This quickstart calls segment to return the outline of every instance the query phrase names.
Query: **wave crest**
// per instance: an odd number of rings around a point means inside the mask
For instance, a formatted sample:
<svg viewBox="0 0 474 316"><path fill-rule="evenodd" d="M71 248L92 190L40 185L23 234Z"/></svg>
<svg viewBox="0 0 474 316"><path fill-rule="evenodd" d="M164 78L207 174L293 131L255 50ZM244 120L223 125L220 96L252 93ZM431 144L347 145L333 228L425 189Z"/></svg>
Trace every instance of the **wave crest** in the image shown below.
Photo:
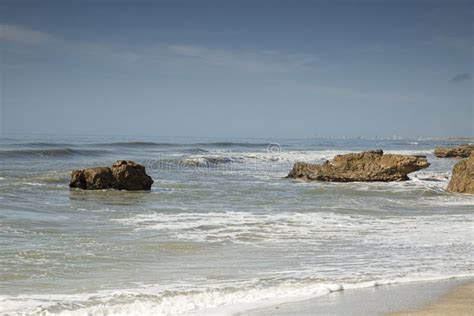
<svg viewBox="0 0 474 316"><path fill-rule="evenodd" d="M83 156L99 156L108 152L104 150L82 149L62 148L51 148L49 149L30 149L8 150L4 150L0 151L0 157L5 158L31 157L37 158L40 157L60 157Z"/></svg>

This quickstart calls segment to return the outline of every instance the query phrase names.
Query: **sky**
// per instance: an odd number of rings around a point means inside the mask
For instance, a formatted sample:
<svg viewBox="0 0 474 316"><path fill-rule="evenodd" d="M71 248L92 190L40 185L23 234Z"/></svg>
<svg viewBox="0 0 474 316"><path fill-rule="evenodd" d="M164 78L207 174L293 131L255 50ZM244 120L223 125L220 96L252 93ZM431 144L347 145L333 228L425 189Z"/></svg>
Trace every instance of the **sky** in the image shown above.
<svg viewBox="0 0 474 316"><path fill-rule="evenodd" d="M442 1L265 1L196 1L189 0L125 1L99 0L54 1L0 0L0 134L196 136L201 137L274 137L293 138L317 136L376 137L443 137L474 136L473 91L473 37L474 1Z"/></svg>

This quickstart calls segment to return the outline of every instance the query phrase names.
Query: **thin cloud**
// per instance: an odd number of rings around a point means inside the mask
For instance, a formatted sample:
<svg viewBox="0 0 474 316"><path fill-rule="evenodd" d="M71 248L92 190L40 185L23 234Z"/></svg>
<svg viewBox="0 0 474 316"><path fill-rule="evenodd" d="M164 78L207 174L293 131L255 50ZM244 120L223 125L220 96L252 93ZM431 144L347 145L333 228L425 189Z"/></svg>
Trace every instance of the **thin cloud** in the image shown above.
<svg viewBox="0 0 474 316"><path fill-rule="evenodd" d="M49 33L33 30L23 26L7 24L0 24L0 41L13 44L12 48L26 47L41 48L51 52L58 52L78 58L90 58L104 62L109 62L132 63L138 61L140 56L133 52L114 49L106 45L87 41L67 40Z"/></svg>
<svg viewBox="0 0 474 316"><path fill-rule="evenodd" d="M310 68L317 59L315 55L285 53L273 50L232 50L211 48L201 45L157 43L152 47L144 47L139 53L101 43L65 39L56 35L31 29L20 25L0 24L0 40L15 45L14 47L25 47L42 48L48 51L65 53L64 55L95 60L108 63L113 62L121 64L140 64L149 69L160 71L179 72L188 71L194 67L195 69L212 68L217 69L224 68L236 71L255 73L281 73L303 71Z"/></svg>
<svg viewBox="0 0 474 316"><path fill-rule="evenodd" d="M292 72L306 69L317 60L316 56L310 55L285 54L274 50L237 51L209 48L204 46L190 45L171 45L167 47L168 52L176 58L182 59L186 59L197 64L205 65L215 67L221 67L242 70L252 72Z"/></svg>
<svg viewBox="0 0 474 316"><path fill-rule="evenodd" d="M451 78L450 81L453 83L460 83L466 81L468 81L472 79L472 75L469 73L460 73Z"/></svg>
<svg viewBox="0 0 474 316"><path fill-rule="evenodd" d="M30 44L39 44L52 43L56 41L56 40L52 35L42 32L29 29L21 26L6 24L0 24L0 40L16 42Z"/></svg>

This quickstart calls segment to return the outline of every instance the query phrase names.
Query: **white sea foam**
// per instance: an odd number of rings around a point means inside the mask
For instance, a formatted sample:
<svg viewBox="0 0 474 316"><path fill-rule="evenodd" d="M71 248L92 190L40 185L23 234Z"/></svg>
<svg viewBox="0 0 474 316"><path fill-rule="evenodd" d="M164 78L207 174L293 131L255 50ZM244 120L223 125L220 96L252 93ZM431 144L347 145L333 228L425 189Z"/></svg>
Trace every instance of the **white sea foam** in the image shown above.
<svg viewBox="0 0 474 316"><path fill-rule="evenodd" d="M348 153L348 151L335 151L331 150L317 151L292 151L272 153L270 152L238 152L220 151L216 150L204 155L192 155L182 160L186 163L197 165L202 165L204 166L214 162L217 163L228 163L232 162L241 163L248 163L265 162L270 163L283 162L292 163L297 161L312 162L318 162L318 161L330 159L339 154Z"/></svg>
<svg viewBox="0 0 474 316"><path fill-rule="evenodd" d="M315 212L295 213L266 210L266 213L234 212L186 213L168 214L158 213L142 214L115 220L126 225L131 225L139 230L155 230L164 232L177 239L195 241L248 243L253 244L261 242L286 244L291 240L303 244L315 244L328 239L349 240L361 239L362 233L364 243L375 242L380 238L380 231L384 232L383 239L390 239L390 245L402 244L414 246L421 241L436 244L459 240L465 240L469 241L472 236L472 215L452 215L447 219L445 215L419 216L389 216L376 218L372 216L360 215L337 214L330 212ZM474 200L469 200L474 206Z"/></svg>
<svg viewBox="0 0 474 316"><path fill-rule="evenodd" d="M25 185L32 186L45 186L45 184L44 183L32 182L24 182Z"/></svg>
<svg viewBox="0 0 474 316"><path fill-rule="evenodd" d="M400 283L440 280L456 277L464 278L474 276L470 274L459 275L384 279L354 283L332 284L317 282L285 282L272 286L262 286L257 283L252 286L234 287L235 283L198 289L194 288L190 289L171 290L156 286L151 286L134 289L112 290L89 293L64 295L60 294L38 295L22 295L14 296L0 295L0 313L15 315L25 314L54 315L207 315L212 311L220 315L231 315L238 312L250 309L312 298L328 294L335 291L348 290Z"/></svg>
<svg viewBox="0 0 474 316"><path fill-rule="evenodd" d="M267 152L237 152L217 150L213 150L203 155L191 155L183 160L183 161L196 164L220 163L239 162L237 163L257 161L278 162L294 162L298 161L307 162L317 162L323 160L329 160L333 158L337 155L353 153L358 151L323 150L313 151L295 151ZM389 150L384 153L394 154L413 155L427 155L432 153L432 151L426 150Z"/></svg>

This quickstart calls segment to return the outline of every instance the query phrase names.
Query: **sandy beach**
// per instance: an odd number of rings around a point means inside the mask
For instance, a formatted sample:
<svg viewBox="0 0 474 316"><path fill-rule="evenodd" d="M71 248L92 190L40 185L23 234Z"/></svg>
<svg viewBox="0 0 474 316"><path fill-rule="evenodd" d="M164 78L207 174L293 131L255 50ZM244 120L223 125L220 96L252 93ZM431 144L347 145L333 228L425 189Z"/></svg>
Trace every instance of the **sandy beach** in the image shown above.
<svg viewBox="0 0 474 316"><path fill-rule="evenodd" d="M392 314L392 315L403 316L413 316L436 315L456 315L461 316L474 315L474 282L471 281L454 289L435 302L419 309L406 311Z"/></svg>
<svg viewBox="0 0 474 316"><path fill-rule="evenodd" d="M373 315L473 315L473 297L474 283L472 279L450 279L446 280L388 285L383 286L334 292L328 295L309 300L282 304L270 307L252 310L238 315L252 316L273 315Z"/></svg>

